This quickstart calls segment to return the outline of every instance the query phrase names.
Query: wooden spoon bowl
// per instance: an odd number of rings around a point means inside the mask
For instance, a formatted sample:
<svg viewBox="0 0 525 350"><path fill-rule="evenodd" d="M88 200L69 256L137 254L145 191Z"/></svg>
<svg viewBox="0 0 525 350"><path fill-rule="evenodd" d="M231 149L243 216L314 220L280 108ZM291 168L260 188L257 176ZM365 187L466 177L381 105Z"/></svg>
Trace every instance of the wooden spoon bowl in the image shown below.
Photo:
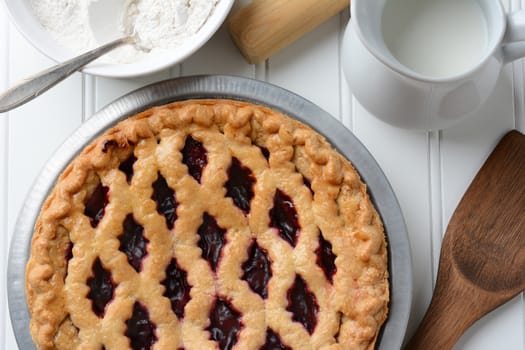
<svg viewBox="0 0 525 350"><path fill-rule="evenodd" d="M525 135L514 130L505 135L480 170L465 193L452 217L446 232L441 251L437 281L432 301L422 322L406 349L444 350L451 349L465 330L485 314L514 297L525 289Z"/></svg>

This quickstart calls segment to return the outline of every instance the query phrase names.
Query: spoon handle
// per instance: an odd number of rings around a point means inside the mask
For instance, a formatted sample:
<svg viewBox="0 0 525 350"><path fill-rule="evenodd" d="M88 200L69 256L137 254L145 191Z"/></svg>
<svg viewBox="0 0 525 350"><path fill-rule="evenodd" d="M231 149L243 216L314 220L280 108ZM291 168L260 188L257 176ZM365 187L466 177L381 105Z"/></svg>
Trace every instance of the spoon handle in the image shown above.
<svg viewBox="0 0 525 350"><path fill-rule="evenodd" d="M49 68L37 74L23 80L13 86L0 95L0 113L6 112L19 106L29 101L43 93L75 72L87 64L104 54L124 44L129 44L134 42L133 37L125 37L116 40L64 62Z"/></svg>

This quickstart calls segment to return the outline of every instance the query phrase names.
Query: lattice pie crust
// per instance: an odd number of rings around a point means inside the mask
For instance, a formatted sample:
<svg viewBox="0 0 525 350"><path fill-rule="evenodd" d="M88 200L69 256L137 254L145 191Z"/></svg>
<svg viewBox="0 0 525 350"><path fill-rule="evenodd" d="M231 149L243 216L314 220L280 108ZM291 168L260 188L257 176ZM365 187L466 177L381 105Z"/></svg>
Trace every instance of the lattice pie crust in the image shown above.
<svg viewBox="0 0 525 350"><path fill-rule="evenodd" d="M242 102L223 100L190 100L150 109L121 122L88 145L61 175L43 206L35 228L26 275L27 298L31 316L30 327L33 338L39 349L328 349L373 349L380 328L386 317L389 297L386 245L382 224L356 171L325 139L308 127L271 109Z"/></svg>

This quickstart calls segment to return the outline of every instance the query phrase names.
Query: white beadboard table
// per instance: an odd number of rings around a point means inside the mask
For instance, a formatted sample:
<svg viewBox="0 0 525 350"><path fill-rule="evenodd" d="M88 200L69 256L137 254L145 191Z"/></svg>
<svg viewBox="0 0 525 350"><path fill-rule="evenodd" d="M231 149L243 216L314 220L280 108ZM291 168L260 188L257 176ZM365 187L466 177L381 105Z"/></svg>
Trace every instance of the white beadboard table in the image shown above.
<svg viewBox="0 0 525 350"><path fill-rule="evenodd" d="M412 334L429 303L436 275L441 239L451 215L468 185L491 150L506 131L516 128L525 133L525 66L523 61L518 61L506 67L489 102L475 116L448 130L437 132L415 132L398 129L382 123L365 111L352 96L341 70L340 53L342 35L350 14L346 10L262 64L252 65L246 63L232 43L224 26L207 45L181 64L159 73L137 79L119 80L96 77L78 73L37 99L0 117L0 349L17 349L9 318L6 291L6 269L9 244L18 213L25 197L40 169L56 148L84 121L106 104L130 91L150 83L168 78L196 74L235 74L267 81L295 92L321 106L348 128L363 142L377 160L391 183L400 203L407 224L412 251L414 284L414 299L408 334ZM522 294L479 321L461 339L455 349L487 350L498 349L525 349L525 310ZM5 8L0 4L0 89L4 89L20 79L50 66L53 62L33 48L10 22ZM502 0L509 12L525 7L525 0ZM236 1L234 10L249 1Z"/></svg>

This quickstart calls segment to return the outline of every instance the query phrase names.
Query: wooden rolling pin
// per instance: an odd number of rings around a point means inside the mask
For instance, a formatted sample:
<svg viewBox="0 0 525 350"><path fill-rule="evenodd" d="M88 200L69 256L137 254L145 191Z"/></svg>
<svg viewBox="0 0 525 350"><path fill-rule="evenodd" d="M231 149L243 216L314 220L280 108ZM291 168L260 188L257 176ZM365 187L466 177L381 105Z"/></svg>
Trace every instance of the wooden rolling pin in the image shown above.
<svg viewBox="0 0 525 350"><path fill-rule="evenodd" d="M260 63L276 52L282 49L350 5L350 0L253 0L250 4L241 9L232 16L229 21L229 30L234 41L245 58L251 63Z"/></svg>

